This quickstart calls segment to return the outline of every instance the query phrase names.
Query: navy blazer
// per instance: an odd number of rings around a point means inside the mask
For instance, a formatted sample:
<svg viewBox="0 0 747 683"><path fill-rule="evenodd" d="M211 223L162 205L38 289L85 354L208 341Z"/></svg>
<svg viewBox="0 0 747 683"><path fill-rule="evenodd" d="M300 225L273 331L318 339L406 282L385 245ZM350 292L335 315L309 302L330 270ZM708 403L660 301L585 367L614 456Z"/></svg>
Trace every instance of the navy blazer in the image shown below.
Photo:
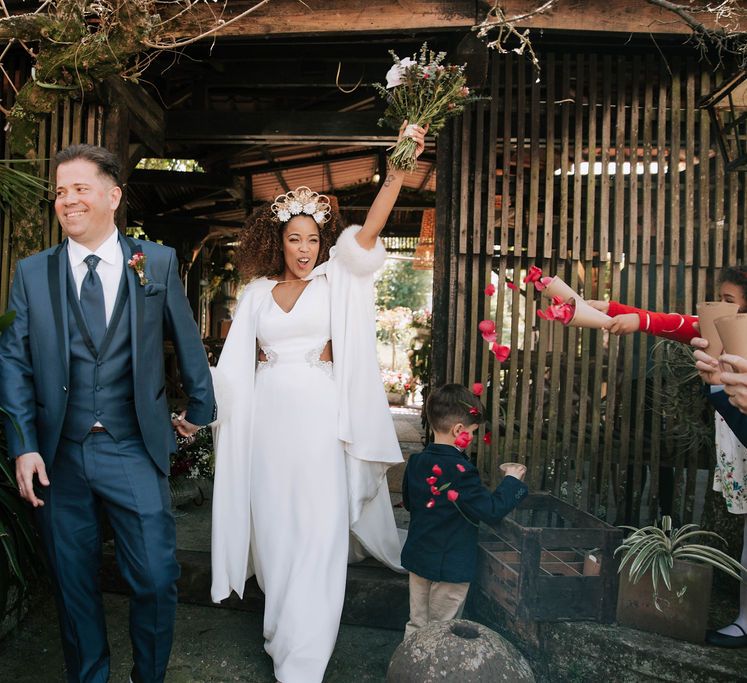
<svg viewBox="0 0 747 683"><path fill-rule="evenodd" d="M492 492L482 484L477 468L466 459L460 450L452 446L440 444L429 444L422 453L411 455L408 461L403 481L403 501L411 516L407 539L403 548L401 560L405 569L429 580L459 583L472 581L476 570L479 522L496 523L514 508L529 492L526 484L512 476L506 476L498 487ZM458 498L453 502L448 499L448 491L458 492ZM431 487L439 488L448 484L437 496L433 493ZM426 480L435 476L437 480L433 485Z"/></svg>
<svg viewBox="0 0 747 683"><path fill-rule="evenodd" d="M0 337L0 404L9 414L13 422L6 419L6 433L10 457L39 451L49 469L54 459L66 414L70 359L67 284L69 267L67 244L65 240L57 246L21 260L17 266L8 308L17 312L14 322ZM174 341L183 386L189 397L186 419L193 424L204 425L214 420L215 404L207 357L178 273L178 260L173 249L152 242L136 240L120 235L120 243L126 263L138 250L145 255L145 274L149 282L142 286L133 268L125 267L129 296L135 409L145 446L158 468L167 475L169 471L169 455L176 446L166 398L163 343L165 335Z"/></svg>
<svg viewBox="0 0 747 683"><path fill-rule="evenodd" d="M735 406L729 403L729 395L723 390L715 392L709 391L708 396L709 400L713 406L722 416L731 430L732 430L742 444L747 446L747 416L743 413ZM705 390L710 390L707 386Z"/></svg>

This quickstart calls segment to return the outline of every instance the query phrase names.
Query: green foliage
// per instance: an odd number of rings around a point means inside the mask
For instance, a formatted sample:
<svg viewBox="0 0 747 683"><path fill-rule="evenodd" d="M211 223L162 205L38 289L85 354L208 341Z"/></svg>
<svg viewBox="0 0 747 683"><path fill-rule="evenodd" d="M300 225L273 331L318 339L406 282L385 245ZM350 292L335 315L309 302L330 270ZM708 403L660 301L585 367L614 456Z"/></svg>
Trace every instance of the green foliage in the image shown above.
<svg viewBox="0 0 747 683"><path fill-rule="evenodd" d="M420 309L426 306L428 302L428 296L432 288L432 271L415 270L410 261L395 261L389 260L376 279L376 307L381 308L390 308L404 307L413 310Z"/></svg>
<svg viewBox="0 0 747 683"><path fill-rule="evenodd" d="M660 578L671 592L672 587L670 577L670 572L676 559L699 562L710 565L741 581L740 572L747 572L746 568L727 554L711 546L694 543L693 539L697 536L715 538L723 541L722 537L713 532L699 530L696 524L688 524L672 532L671 516L663 516L661 527L649 526L641 528L626 526L621 527L632 532L615 551L616 556L619 552L622 558L618 571L622 572L629 563L629 578L633 585L646 575L650 575L656 608L661 611L658 594L658 583ZM686 586L678 596L684 594Z"/></svg>
<svg viewBox="0 0 747 683"><path fill-rule="evenodd" d="M655 344L652 351L653 361L652 370L657 369L661 371L662 387L659 397L659 411L666 421L667 438L675 447L709 452L713 450L714 438L714 424L711 407L702 391L702 383L695 368L695 361L692 350L689 346L678 342L662 339Z"/></svg>
<svg viewBox="0 0 747 683"><path fill-rule="evenodd" d="M173 171L184 172L204 172L204 169L200 166L199 162L193 159L176 159L154 158L144 158L136 165L136 169Z"/></svg>

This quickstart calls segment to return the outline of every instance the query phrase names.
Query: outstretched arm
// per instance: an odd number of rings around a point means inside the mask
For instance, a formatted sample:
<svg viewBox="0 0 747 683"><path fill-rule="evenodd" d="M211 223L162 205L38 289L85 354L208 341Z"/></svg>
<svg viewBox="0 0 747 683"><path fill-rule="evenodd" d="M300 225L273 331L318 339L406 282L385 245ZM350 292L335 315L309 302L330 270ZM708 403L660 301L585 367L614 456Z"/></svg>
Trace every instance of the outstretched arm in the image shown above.
<svg viewBox="0 0 747 683"><path fill-rule="evenodd" d="M368 213L362 229L357 233L356 238L359 244L366 249L371 249L375 246L377 238L382 231L395 204L404 181L405 171L392 169L388 169L386 177ZM411 136L417 143L416 156L420 156L424 149L424 137L427 131L427 127L413 126ZM406 119L400 128L399 139L403 136L408 123Z"/></svg>

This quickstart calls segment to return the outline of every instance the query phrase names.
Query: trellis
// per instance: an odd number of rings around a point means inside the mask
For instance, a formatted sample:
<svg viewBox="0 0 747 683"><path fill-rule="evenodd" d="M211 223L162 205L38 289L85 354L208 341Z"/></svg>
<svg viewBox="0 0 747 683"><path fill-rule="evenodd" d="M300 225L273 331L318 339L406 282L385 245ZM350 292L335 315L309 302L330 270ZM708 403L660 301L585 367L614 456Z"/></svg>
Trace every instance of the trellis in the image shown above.
<svg viewBox="0 0 747 683"><path fill-rule="evenodd" d="M639 519L644 465L649 464L651 516L658 507L659 464L666 461L675 468L675 510L684 522L692 519L697 468L711 465L712 459L684 447L663 448L667 435L661 433L662 370L649 360L653 339L644 335L607 339L602 332L569 328L536 319L540 296L519 281L532 264L561 277L587 298L610 298L653 310L693 312L698 301L715 298L718 270L743 258L747 196L744 191L744 174L725 174L706 112L698 110L697 101L711 89L713 76L706 66L682 54L642 54L631 49L622 53L548 52L541 55L541 80L525 61L512 55L495 56L491 66L491 101L478 103L439 140L436 266L434 276L434 382L490 382L492 446L479 442L476 458L486 479L496 480L496 461L518 460L527 464L530 485L552 491L600 517ZM476 325L491 317L514 351L503 366L494 363ZM492 277L499 285L492 299L482 292ZM505 282L514 280L522 291L507 289ZM626 504L626 489L634 494Z"/></svg>

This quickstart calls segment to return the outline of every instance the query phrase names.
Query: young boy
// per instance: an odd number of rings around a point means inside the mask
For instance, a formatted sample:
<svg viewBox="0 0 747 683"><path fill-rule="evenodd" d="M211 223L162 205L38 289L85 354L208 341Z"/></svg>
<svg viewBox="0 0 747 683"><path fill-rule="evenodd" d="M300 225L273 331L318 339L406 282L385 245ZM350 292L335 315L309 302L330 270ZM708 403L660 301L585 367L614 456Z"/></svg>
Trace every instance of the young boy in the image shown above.
<svg viewBox="0 0 747 683"><path fill-rule="evenodd" d="M426 404L426 413L434 434L434 441L421 453L412 455L407 464L403 482L403 503L411 514L408 536L402 552L402 565L409 571L410 619L406 626L405 637L431 622L447 621L460 615L476 567L479 521L496 522L510 512L529 492L522 480L526 470L523 465L510 465L505 468L506 475L500 485L492 492L482 485L477 468L462 454L483 419L483 407L478 398L462 385L450 384L433 390Z"/></svg>

